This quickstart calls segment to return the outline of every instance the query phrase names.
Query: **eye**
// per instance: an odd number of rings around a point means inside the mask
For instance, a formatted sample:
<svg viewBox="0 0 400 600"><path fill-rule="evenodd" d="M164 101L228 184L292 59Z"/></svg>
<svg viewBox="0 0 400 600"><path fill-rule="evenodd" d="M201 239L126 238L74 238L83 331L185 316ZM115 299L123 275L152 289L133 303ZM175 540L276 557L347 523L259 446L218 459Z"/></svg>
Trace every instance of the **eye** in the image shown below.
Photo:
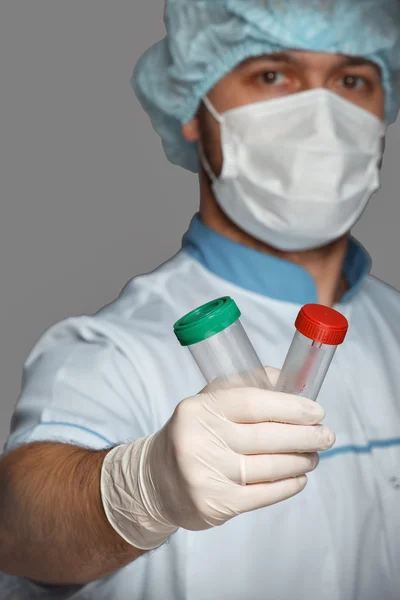
<svg viewBox="0 0 400 600"><path fill-rule="evenodd" d="M258 75L259 80L263 83L269 85L280 85L284 83L286 78L285 74L281 72L275 71L265 71Z"/></svg>
<svg viewBox="0 0 400 600"><path fill-rule="evenodd" d="M341 77L341 82L343 86L344 87L348 90L360 90L367 86L367 82L365 78L360 76L348 75Z"/></svg>

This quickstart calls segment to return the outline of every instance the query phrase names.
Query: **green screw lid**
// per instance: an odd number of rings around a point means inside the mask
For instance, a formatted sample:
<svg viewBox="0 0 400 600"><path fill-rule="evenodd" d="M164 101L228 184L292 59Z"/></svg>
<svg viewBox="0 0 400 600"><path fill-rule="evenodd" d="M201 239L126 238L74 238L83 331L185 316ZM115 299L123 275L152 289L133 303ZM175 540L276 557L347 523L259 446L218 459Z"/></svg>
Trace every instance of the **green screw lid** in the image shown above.
<svg viewBox="0 0 400 600"><path fill-rule="evenodd" d="M232 298L228 297L223 297L207 303L192 311L177 321L174 326L174 332L179 341L182 346L189 346L205 340L229 327L240 318L241 312Z"/></svg>

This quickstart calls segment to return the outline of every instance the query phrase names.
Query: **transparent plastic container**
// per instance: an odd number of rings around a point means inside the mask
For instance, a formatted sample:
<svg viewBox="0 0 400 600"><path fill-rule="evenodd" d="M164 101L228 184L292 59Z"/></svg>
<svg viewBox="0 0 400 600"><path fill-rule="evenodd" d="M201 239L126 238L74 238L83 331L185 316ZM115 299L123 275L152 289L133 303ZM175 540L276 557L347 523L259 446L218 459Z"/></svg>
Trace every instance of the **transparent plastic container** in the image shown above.
<svg viewBox="0 0 400 600"><path fill-rule="evenodd" d="M339 312L331 308L316 304L311 304L303 306L295 322L296 331L280 374L275 390L306 397L316 401L328 370L338 346L343 343L348 329L347 319Z"/></svg>
<svg viewBox="0 0 400 600"><path fill-rule="evenodd" d="M224 297L208 303L200 307L181 318L174 326L175 333L181 345L188 347L207 383L213 389L225 389L235 387L255 387L272 391L273 387L257 354L240 321L241 313L235 302L229 297Z"/></svg>

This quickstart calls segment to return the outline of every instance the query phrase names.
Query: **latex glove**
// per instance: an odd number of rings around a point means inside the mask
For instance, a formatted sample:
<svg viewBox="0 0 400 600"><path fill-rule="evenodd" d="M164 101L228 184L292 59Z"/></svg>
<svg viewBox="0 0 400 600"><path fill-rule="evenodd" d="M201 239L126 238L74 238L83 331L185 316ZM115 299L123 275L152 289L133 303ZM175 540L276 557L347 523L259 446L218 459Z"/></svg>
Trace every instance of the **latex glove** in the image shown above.
<svg viewBox="0 0 400 600"><path fill-rule="evenodd" d="M213 391L207 391L183 401L178 405L171 418L161 430L151 436L115 448L107 454L103 463L101 479L101 492L104 509L111 525L127 542L139 549L151 549L160 545L180 527L190 530L203 530L223 524L235 516L288 499L303 490L307 482L305 474L315 469L319 461L317 452L330 448L336 439L332 431L319 424L325 416L323 408L313 401L292 395L250 388ZM276 369L268 372L270 378L276 380Z"/></svg>

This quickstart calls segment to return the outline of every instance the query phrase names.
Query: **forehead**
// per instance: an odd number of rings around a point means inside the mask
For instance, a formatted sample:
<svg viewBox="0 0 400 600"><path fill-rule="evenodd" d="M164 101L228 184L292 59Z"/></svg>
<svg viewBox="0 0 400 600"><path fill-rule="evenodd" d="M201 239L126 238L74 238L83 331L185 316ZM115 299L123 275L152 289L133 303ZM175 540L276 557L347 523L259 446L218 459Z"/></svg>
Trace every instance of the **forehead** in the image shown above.
<svg viewBox="0 0 400 600"><path fill-rule="evenodd" d="M268 62L279 64L289 64L301 68L328 68L365 67L373 68L380 73L380 67L375 63L363 57L323 52L316 52L300 50L289 50L282 52L262 55L248 58L239 64L235 70L241 70L251 66Z"/></svg>

